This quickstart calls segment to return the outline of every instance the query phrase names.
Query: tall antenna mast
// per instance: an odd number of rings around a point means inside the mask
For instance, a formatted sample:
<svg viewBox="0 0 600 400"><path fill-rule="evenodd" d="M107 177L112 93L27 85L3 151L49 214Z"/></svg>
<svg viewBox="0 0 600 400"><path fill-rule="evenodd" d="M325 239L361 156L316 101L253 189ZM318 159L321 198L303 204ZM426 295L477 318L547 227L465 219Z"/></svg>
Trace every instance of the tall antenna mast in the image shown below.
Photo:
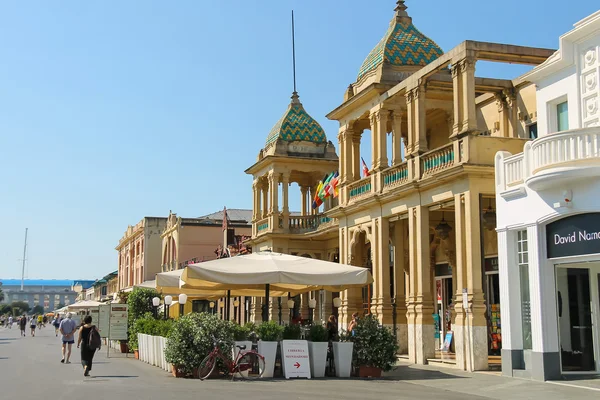
<svg viewBox="0 0 600 400"><path fill-rule="evenodd" d="M293 77L294 93L296 93L297 92L296 87L296 67L295 46L295 35L294 16L294 12L292 9L292 36L293 56Z"/></svg>
<svg viewBox="0 0 600 400"><path fill-rule="evenodd" d="M25 270L25 266L26 258L25 260L26 254L27 242L28 228L26 228L25 235L24 249L23 251L22 270L21 289L22 292L24 289L24 282Z"/></svg>

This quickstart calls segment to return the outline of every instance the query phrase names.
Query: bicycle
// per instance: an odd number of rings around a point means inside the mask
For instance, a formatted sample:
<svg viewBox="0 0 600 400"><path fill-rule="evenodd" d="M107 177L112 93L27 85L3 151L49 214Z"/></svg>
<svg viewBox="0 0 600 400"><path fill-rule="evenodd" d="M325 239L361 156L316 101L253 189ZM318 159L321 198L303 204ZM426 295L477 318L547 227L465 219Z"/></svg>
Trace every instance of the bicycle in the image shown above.
<svg viewBox="0 0 600 400"><path fill-rule="evenodd" d="M235 346L240 350L233 361L223 353L219 346L219 342L214 340L214 349L202 361L198 369L198 378L204 380L211 376L217 365L219 360L223 362L226 372L231 374L233 379L236 373L241 379L253 380L258 379L263 375L265 368L265 361L263 356L253 350L244 351L247 346Z"/></svg>

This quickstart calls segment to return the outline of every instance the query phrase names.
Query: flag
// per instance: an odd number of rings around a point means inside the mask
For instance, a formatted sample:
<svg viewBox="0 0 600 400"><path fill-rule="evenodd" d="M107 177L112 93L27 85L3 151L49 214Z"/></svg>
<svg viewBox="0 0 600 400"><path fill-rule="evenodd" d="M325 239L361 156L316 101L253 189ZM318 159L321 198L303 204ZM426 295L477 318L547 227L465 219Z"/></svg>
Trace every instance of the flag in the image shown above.
<svg viewBox="0 0 600 400"><path fill-rule="evenodd" d="M368 167L367 166L363 158L361 156L363 171L363 177L367 177L370 176Z"/></svg>
<svg viewBox="0 0 600 400"><path fill-rule="evenodd" d="M319 193L320 191L323 187L323 181L319 181L319 183L316 188L315 191L315 195L313 199L312 208L315 209L319 207L322 203L322 199L319 197Z"/></svg>
<svg viewBox="0 0 600 400"><path fill-rule="evenodd" d="M325 189L325 197L328 197L334 195L335 190L337 187L339 183L339 172L335 171L333 176L329 183Z"/></svg>

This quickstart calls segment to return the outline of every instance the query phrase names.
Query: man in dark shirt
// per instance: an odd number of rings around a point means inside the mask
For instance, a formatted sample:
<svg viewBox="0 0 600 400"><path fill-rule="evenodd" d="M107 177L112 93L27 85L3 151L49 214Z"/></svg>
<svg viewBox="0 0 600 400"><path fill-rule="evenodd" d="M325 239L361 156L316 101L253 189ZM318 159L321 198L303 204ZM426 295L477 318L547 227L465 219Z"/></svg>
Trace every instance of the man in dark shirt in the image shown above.
<svg viewBox="0 0 600 400"><path fill-rule="evenodd" d="M20 320L19 323L21 334L22 336L26 336L25 332L27 324L27 319L25 315L23 315Z"/></svg>

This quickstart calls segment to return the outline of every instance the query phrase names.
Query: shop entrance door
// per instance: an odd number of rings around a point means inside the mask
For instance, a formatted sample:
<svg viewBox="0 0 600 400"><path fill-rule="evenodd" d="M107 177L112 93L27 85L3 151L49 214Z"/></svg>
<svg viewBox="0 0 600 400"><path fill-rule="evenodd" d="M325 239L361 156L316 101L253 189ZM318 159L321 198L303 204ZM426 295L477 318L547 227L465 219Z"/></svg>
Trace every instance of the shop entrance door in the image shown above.
<svg viewBox="0 0 600 400"><path fill-rule="evenodd" d="M582 373L587 372L598 372L600 368L599 362L600 358L599 350L600 302L600 264L587 264L557 266L556 272L557 296L557 307L559 324L559 337L561 357L561 367L563 373L576 372Z"/></svg>

